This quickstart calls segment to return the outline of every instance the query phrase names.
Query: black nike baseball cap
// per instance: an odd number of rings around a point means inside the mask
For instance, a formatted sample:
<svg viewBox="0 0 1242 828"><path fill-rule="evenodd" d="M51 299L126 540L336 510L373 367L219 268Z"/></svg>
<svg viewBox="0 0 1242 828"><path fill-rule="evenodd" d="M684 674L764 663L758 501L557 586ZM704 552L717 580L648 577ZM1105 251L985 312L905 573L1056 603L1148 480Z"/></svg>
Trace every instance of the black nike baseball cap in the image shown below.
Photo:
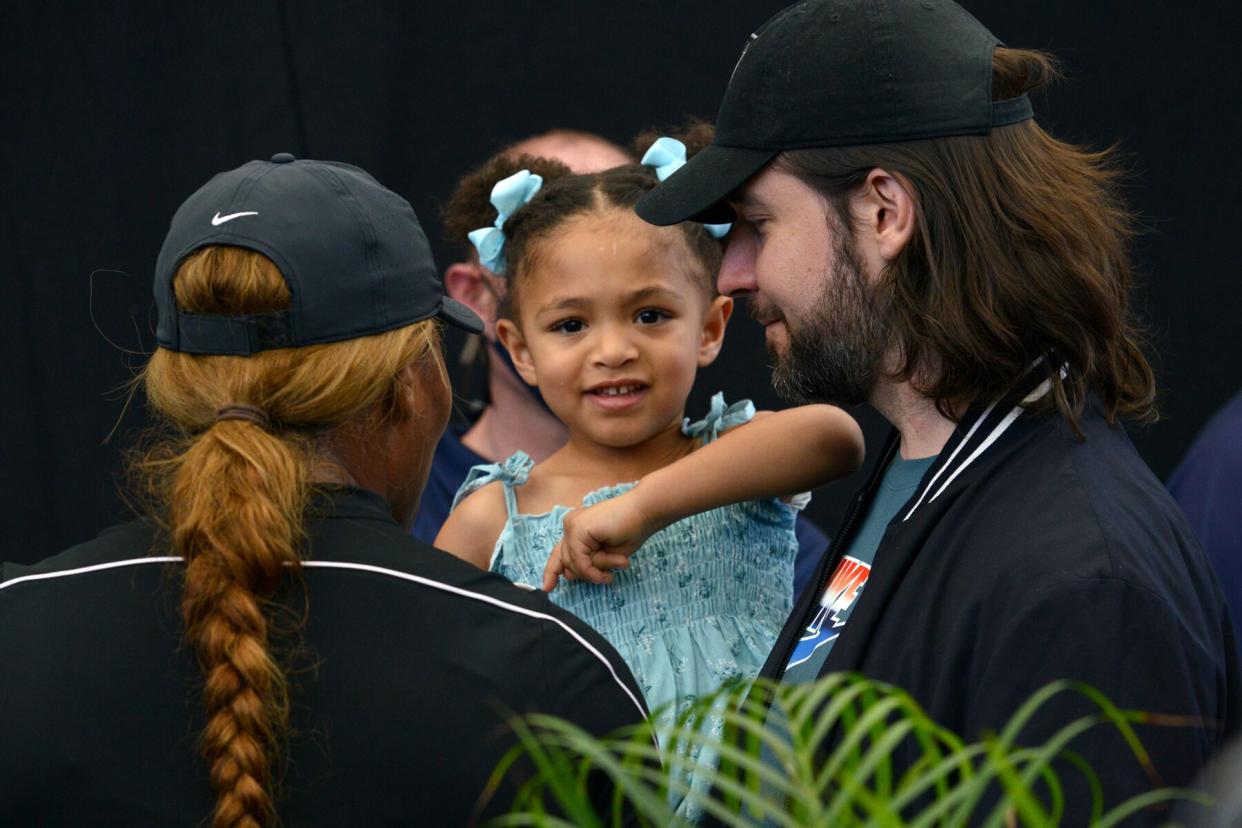
<svg viewBox="0 0 1242 828"><path fill-rule="evenodd" d="M483 323L470 309L446 296L425 235L410 204L357 167L330 161L302 160L280 152L267 161L253 161L217 175L185 201L175 213L157 262L154 290L158 316L156 339L160 347L193 354L247 355L266 350L338 341L380 333L434 317L476 334L483 331ZM285 279L292 297L289 311L254 315L192 314L177 308L172 283L178 267L187 256L206 245L238 246L256 251L273 261Z"/></svg>
<svg viewBox="0 0 1242 828"><path fill-rule="evenodd" d="M714 141L637 203L637 215L655 225L668 225L687 220L717 223L735 219L724 200L784 150L878 144L959 135L986 134L994 127L1015 123L1034 116L1027 96L992 102L992 51L1002 43L974 18L951 0L806 0L781 11L750 36L735 67L719 110Z"/></svg>

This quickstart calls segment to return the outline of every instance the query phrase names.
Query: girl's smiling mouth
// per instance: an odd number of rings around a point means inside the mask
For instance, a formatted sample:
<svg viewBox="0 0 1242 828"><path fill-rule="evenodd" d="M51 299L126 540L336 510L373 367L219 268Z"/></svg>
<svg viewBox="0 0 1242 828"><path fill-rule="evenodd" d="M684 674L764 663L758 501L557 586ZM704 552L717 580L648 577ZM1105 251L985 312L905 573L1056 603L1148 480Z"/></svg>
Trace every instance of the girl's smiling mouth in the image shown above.
<svg viewBox="0 0 1242 828"><path fill-rule="evenodd" d="M611 411L623 410L638 404L646 395L649 386L645 383L635 380L627 380L623 379L599 383L587 389L585 394L593 403L602 408Z"/></svg>

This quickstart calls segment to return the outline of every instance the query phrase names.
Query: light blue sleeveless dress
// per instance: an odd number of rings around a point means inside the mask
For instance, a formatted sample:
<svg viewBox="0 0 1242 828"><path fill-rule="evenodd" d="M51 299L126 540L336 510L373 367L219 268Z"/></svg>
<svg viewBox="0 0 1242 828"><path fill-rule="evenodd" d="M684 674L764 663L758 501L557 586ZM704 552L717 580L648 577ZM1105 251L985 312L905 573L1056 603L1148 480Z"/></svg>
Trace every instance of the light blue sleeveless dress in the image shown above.
<svg viewBox="0 0 1242 828"><path fill-rule="evenodd" d="M628 569L615 572L611 584L561 581L548 598L581 618L606 637L628 663L654 714L657 728L664 731L687 706L732 678L750 679L759 672L791 610L791 588L796 551L795 518L805 499L793 505L773 499L734 504L685 518L652 535L633 556ZM474 466L454 499L454 507L466 496L495 481L503 486L508 518L494 548L489 568L518 584L538 588L551 550L562 537L564 516L572 509L563 505L541 514L520 514L516 489L525 483L534 462L519 451L501 463ZM724 430L751 420L755 406L746 399L726 408L722 394L715 394L705 420L683 423L683 433L709 444ZM586 494L582 504L588 507L632 489L637 483L621 483ZM681 815L696 822L699 815L682 808ZM706 724L719 734L719 719Z"/></svg>

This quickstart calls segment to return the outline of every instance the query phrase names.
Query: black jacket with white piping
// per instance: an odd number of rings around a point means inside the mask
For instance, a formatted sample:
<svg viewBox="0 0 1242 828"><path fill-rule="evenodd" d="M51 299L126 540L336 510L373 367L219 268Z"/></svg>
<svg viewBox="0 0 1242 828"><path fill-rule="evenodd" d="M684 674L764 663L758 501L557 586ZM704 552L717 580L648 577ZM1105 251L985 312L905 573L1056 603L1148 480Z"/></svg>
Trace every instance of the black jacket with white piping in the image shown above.
<svg viewBox="0 0 1242 828"><path fill-rule="evenodd" d="M307 524L308 541L302 573L291 581L276 623L296 629L281 652L290 669L290 733L284 746L278 813L284 825L460 825L504 811L514 792L506 783L476 813L487 779L514 740L508 717L533 712L554 713L598 735L645 718L643 698L622 658L595 631L536 592L522 589L413 539L396 523L377 494L352 488L336 493ZM181 559L160 554L151 530L137 522L108 530L96 539L33 566L0 565L0 825L193 825L205 823L214 805L206 765L196 751L204 721L200 670L180 638Z"/></svg>
<svg viewBox="0 0 1242 828"><path fill-rule="evenodd" d="M1139 728L1159 777L1152 779L1111 726L1096 726L1070 744L1099 772L1107 806L1160 783L1186 785L1222 741L1238 729L1240 684L1234 631L1218 586L1180 510L1141 459L1120 426L1109 426L1091 398L1081 420L1086 439L1078 440L1060 415L1030 415L1022 405L1048 390L1034 374L1009 396L967 413L909 501L891 521L879 545L870 578L820 674L851 670L907 689L933 719L971 740L998 730L1033 692L1056 679L1077 679L1095 686L1123 708L1193 717L1197 726ZM899 442L895 431L880 454L868 484L858 493L808 589L801 596L760 675L778 680L805 622L846 548ZM1062 693L1021 732L1019 743L1041 742L1074 717L1095 711L1082 697ZM1088 790L1073 783L1066 789L1066 825L1087 824ZM1145 811L1136 821L1156 821L1163 814ZM913 752L894 757L908 767Z"/></svg>

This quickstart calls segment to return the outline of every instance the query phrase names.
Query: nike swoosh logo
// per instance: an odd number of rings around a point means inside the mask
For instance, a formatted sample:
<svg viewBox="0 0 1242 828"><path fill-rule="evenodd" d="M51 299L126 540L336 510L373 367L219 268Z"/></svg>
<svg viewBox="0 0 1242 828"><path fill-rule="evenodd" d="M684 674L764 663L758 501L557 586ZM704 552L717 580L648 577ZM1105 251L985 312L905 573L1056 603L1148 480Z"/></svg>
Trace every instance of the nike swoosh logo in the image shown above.
<svg viewBox="0 0 1242 828"><path fill-rule="evenodd" d="M257 212L252 211L250 212L239 212L223 216L222 217L218 211L211 220L212 226L218 226L232 220L243 216L258 215Z"/></svg>

